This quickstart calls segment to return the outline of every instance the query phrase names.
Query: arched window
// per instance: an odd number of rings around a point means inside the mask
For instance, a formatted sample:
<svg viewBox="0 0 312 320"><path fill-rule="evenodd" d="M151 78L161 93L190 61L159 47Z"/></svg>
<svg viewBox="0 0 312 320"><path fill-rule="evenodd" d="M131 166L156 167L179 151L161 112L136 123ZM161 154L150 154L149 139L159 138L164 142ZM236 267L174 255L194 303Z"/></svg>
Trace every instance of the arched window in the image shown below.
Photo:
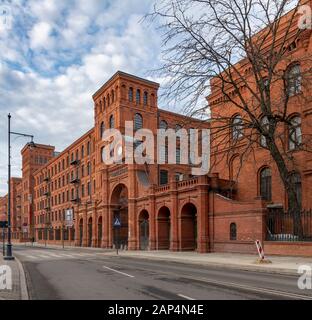
<svg viewBox="0 0 312 320"><path fill-rule="evenodd" d="M143 128L143 119L142 115L137 113L134 118L134 130L139 130Z"/></svg>
<svg viewBox="0 0 312 320"><path fill-rule="evenodd" d="M106 98L104 96L103 103L104 111L106 108Z"/></svg>
<svg viewBox="0 0 312 320"><path fill-rule="evenodd" d="M102 147L101 150L101 162L104 162L104 151L105 147Z"/></svg>
<svg viewBox="0 0 312 320"><path fill-rule="evenodd" d="M129 88L128 99L129 97L129 102L133 102L133 88Z"/></svg>
<svg viewBox="0 0 312 320"><path fill-rule="evenodd" d="M87 155L89 156L91 152L91 147L90 140L87 144Z"/></svg>
<svg viewBox="0 0 312 320"><path fill-rule="evenodd" d="M160 127L158 128L166 130L168 129L168 123L164 120L163 119L160 123Z"/></svg>
<svg viewBox="0 0 312 320"><path fill-rule="evenodd" d="M175 129L176 131L177 132L181 130L182 128L182 126L178 124L177 124Z"/></svg>
<svg viewBox="0 0 312 320"><path fill-rule="evenodd" d="M272 178L271 169L269 168L265 168L261 170L260 175L260 194L263 200L270 201L272 200Z"/></svg>
<svg viewBox="0 0 312 320"><path fill-rule="evenodd" d="M81 158L84 158L84 146L82 146L81 149Z"/></svg>
<svg viewBox="0 0 312 320"><path fill-rule="evenodd" d="M110 129L114 129L115 126L114 117L115 116L111 115L109 123L110 125Z"/></svg>
<svg viewBox="0 0 312 320"><path fill-rule="evenodd" d="M266 131L270 130L269 129L269 121L267 117L265 115L263 118L262 116L261 123L261 127ZM261 135L260 140L260 144L262 147L267 148L267 144L266 137L263 135Z"/></svg>
<svg viewBox="0 0 312 320"><path fill-rule="evenodd" d="M287 91L289 96L293 96L301 92L302 77L299 63L290 67L287 72Z"/></svg>
<svg viewBox="0 0 312 320"><path fill-rule="evenodd" d="M291 184L292 184L296 194L298 204L301 206L302 204L302 185L301 176L300 174L295 172L290 177Z"/></svg>
<svg viewBox="0 0 312 320"><path fill-rule="evenodd" d="M153 94L151 94L151 98L150 105L154 107L155 105L155 95Z"/></svg>
<svg viewBox="0 0 312 320"><path fill-rule="evenodd" d="M103 121L100 126L100 137L103 138L105 130L105 125Z"/></svg>
<svg viewBox="0 0 312 320"><path fill-rule="evenodd" d="M141 91L138 89L137 88L136 95L136 104L140 104L141 100Z"/></svg>
<svg viewBox="0 0 312 320"><path fill-rule="evenodd" d="M114 90L112 90L111 95L111 99L113 104L115 100L115 95Z"/></svg>
<svg viewBox="0 0 312 320"><path fill-rule="evenodd" d="M302 143L302 139L301 122L301 118L298 116L296 116L290 119L289 134L289 150L291 150L291 151L299 149Z"/></svg>
<svg viewBox="0 0 312 320"><path fill-rule="evenodd" d="M241 116L239 115L237 115L233 118L232 123L232 136L233 140L238 140L242 138L243 136L243 120Z"/></svg>
<svg viewBox="0 0 312 320"><path fill-rule="evenodd" d="M111 101L110 100L110 95L108 93L107 98L107 103L109 107Z"/></svg>
<svg viewBox="0 0 312 320"><path fill-rule="evenodd" d="M236 223L231 223L230 228L230 240L232 241L236 241L237 239L237 227Z"/></svg>
<svg viewBox="0 0 312 320"><path fill-rule="evenodd" d="M145 107L146 106L148 105L148 92L145 91L144 94L144 99L143 97L144 102L143 102Z"/></svg>

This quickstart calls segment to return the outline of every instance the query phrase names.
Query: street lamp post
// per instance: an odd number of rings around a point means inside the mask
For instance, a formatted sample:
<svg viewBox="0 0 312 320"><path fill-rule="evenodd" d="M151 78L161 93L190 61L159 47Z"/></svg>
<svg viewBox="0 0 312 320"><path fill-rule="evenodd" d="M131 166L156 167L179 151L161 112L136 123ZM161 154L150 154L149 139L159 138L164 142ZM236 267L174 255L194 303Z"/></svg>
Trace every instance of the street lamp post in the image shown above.
<svg viewBox="0 0 312 320"><path fill-rule="evenodd" d="M33 135L24 134L11 131L11 116L9 113L8 118L8 241L6 247L6 255L3 260L14 260L14 258L12 254L11 231L11 135L26 137L30 138L32 140L31 141L29 145L31 147L35 146L33 141L34 137Z"/></svg>

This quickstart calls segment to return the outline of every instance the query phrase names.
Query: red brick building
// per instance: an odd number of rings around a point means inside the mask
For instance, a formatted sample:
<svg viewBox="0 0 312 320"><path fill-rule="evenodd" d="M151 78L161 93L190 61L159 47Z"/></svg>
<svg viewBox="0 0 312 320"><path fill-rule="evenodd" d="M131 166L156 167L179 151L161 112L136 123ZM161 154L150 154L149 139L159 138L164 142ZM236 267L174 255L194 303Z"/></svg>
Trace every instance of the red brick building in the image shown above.
<svg viewBox="0 0 312 320"><path fill-rule="evenodd" d="M117 165L107 166L102 162L103 134L104 128L115 128L124 134L126 121L139 122L141 127L148 128L156 135L158 128L186 129L197 128L207 128L208 124L201 121L159 109L156 102L159 84L118 71L93 97L94 103L95 126L61 153L55 155L53 147L38 145L33 150L27 146L22 150L23 162L23 225L28 227L30 236L34 235L37 240L70 245L112 248L117 242L113 225L114 219L118 216L122 224L119 234L119 241L122 246L133 250L144 249L197 250L203 252L209 251L208 228L208 193L210 181L216 180L207 176L199 177L191 177L191 165ZM65 216L68 209L73 209L75 224L70 227L66 226ZM215 185L226 192L228 187L226 181L217 181Z"/></svg>
<svg viewBox="0 0 312 320"><path fill-rule="evenodd" d="M210 174L196 177L191 176L191 165L117 165L107 166L102 162L103 131L108 128L117 128L124 134L126 121L133 121L143 127L151 129L155 136L158 128L205 128L209 124L163 110L158 108L158 84L119 71L94 94L94 127L62 152L57 154L52 146L38 145L32 149L27 144L22 151L23 161L23 175L21 183L17 184L15 195L21 195L21 201L12 212L15 232L22 228L24 238L35 237L37 241L69 245L111 248L118 244L131 250L196 250L200 252L255 252L255 240L264 241L267 253L280 254L311 255L311 243L267 242L266 237L267 231L266 218L269 206L287 209L286 195L274 164L267 151L261 148L257 149L254 157L245 159L242 167L240 163L240 154L245 141L231 150L232 154L227 160L222 152L216 152L212 143L212 168ZM301 150L290 150L294 157L294 170L297 174L303 208L311 209L312 155ZM311 100L303 103L300 93L292 98L289 116L299 118L298 132L309 136L312 111ZM212 114L223 113L234 118L238 113L234 106L223 102L223 97L212 81L213 89L208 99ZM292 60L310 58L312 51L311 31L305 31L292 50ZM251 68L245 60L237 65L247 78ZM72 227L66 224L66 211L72 209L74 220ZM113 226L116 217L121 221L121 229L117 231ZM261 185L263 179L271 184L264 190ZM287 139L287 128L280 128ZM0 209L5 207L5 200L0 201ZM302 64L299 69L304 70L310 65ZM236 172L241 167L241 171L237 178ZM22 238L16 234L16 240ZM283 19L287 22L287 14Z"/></svg>
<svg viewBox="0 0 312 320"><path fill-rule="evenodd" d="M254 139L260 141L251 152L246 152L246 145L251 141L245 138L248 134L237 137L233 129L228 129L229 139L225 139L217 128L218 124L212 126L212 133L213 139L211 152L212 172L217 173L221 178L233 181L235 189L231 200L215 195L214 227L217 231L213 247L214 251L248 251L253 250L253 244L251 240L257 238L264 240L268 230L265 217L268 211L276 210L287 211L288 207L288 199L278 169L269 152L260 145L264 143L260 135ZM312 39L312 30L303 30L298 36L298 19L296 18L289 29L285 46L286 53L284 57L276 68L277 72L296 75L296 80L290 83L296 85L286 90L291 90L287 111L287 117L290 123L294 123L294 131L287 125L278 127L281 150L284 145L286 150L287 165L293 173L297 195L302 208L308 210L312 208L311 190L312 186L312 153L296 146L309 141L312 130L311 124L312 120L311 85L309 78L309 73L311 69ZM226 102L225 95L221 90L219 80L215 79L212 83L212 91L208 99L213 119L231 119L232 123L246 116L241 109L237 107L231 102ZM312 255L312 247L310 242L293 242L265 241L265 249L267 254L281 254ZM251 70L251 66L247 59L239 62L236 67L250 85L254 84L254 76ZM277 35L276 44L281 43L289 24L290 18L294 13L291 12L282 17L279 31ZM273 101L277 101L285 89L282 79L272 82L271 92ZM238 92L248 101L250 93L242 81ZM238 95L231 91L234 87L228 86L225 90L239 105L240 101ZM229 241L229 231L231 226L236 229L237 241ZM306 230L312 231L312 219L304 221ZM263 116L259 107L257 116L260 120ZM307 0L302 3L312 3Z"/></svg>

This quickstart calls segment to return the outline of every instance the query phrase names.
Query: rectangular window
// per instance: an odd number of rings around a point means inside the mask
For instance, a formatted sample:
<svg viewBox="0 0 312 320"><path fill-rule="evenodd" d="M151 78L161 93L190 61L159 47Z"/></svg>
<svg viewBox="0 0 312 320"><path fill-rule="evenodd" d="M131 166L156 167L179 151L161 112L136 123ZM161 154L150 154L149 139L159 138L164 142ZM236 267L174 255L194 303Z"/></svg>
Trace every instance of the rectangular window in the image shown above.
<svg viewBox="0 0 312 320"><path fill-rule="evenodd" d="M91 194L91 184L89 181L87 186L88 192L88 196L92 195Z"/></svg>
<svg viewBox="0 0 312 320"><path fill-rule="evenodd" d="M169 180L168 177L168 171L162 170L160 172L160 185L167 185Z"/></svg>

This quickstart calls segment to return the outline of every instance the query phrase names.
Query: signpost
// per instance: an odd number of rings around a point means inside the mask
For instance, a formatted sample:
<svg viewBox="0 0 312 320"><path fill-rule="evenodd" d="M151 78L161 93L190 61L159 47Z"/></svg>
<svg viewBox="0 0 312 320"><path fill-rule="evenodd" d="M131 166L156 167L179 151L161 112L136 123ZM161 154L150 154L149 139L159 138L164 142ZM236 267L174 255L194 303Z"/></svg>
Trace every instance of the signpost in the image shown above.
<svg viewBox="0 0 312 320"><path fill-rule="evenodd" d="M114 221L114 225L113 226L116 231L115 230L116 234L117 242L116 246L117 250L116 251L118 256L119 252L119 244L120 232L121 224L121 220L119 216L116 216Z"/></svg>
<svg viewBox="0 0 312 320"><path fill-rule="evenodd" d="M265 259L265 257L264 250L263 250L261 242L258 240L254 243L256 243L257 250L260 258L260 261L264 261Z"/></svg>

